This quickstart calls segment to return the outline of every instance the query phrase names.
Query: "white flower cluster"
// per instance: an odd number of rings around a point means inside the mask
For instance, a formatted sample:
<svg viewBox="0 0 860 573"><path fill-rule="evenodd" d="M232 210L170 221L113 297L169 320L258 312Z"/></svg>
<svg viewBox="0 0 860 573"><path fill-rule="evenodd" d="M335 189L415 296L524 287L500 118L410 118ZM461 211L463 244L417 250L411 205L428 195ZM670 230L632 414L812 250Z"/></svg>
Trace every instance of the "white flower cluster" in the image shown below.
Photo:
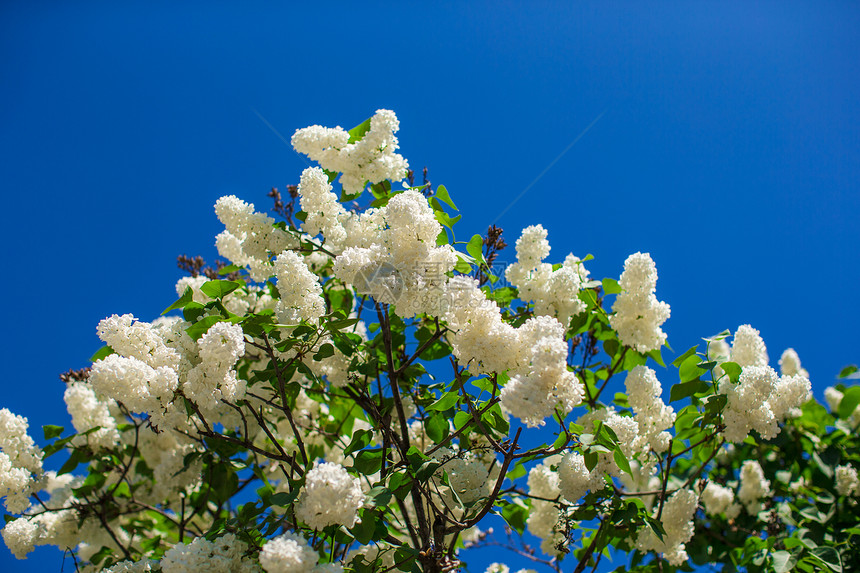
<svg viewBox="0 0 860 573"><path fill-rule="evenodd" d="M614 314L610 316L610 325L618 334L619 339L623 344L643 353L658 349L666 342L666 335L659 327L670 317L670 307L667 303L657 300L656 295L657 270L654 262L648 253L637 252L626 259L619 283L623 291L618 294L612 308Z"/></svg>
<svg viewBox="0 0 860 573"><path fill-rule="evenodd" d="M702 493L702 499L706 514L713 516L725 514L727 519L733 519L737 517L741 509L741 505L734 502L734 495L733 490L710 480Z"/></svg>
<svg viewBox="0 0 860 573"><path fill-rule="evenodd" d="M292 137L291 142L295 150L306 155L321 165L325 170L342 173L340 180L346 192L352 194L362 191L367 182L377 183L387 179L399 181L405 178L409 163L396 152L398 148L398 140L394 134L399 130L399 121L393 111L380 109L370 119L369 130L357 141L349 143L350 136L348 132L339 127L329 128L316 125L297 130Z"/></svg>
<svg viewBox="0 0 860 573"><path fill-rule="evenodd" d="M764 367L768 366L769 360L765 344L761 336L759 331L748 324L739 326L734 336L731 350L730 359L742 367L755 366Z"/></svg>
<svg viewBox="0 0 860 573"><path fill-rule="evenodd" d="M440 314L448 271L453 269L457 261L456 253L450 245L436 246L436 239L442 229L425 197L417 191L407 190L392 197L375 215L381 225L371 245L346 248L335 260L334 273L340 280L353 285L358 293L370 295L378 302L396 304L400 317L408 318L420 313Z"/></svg>
<svg viewBox="0 0 860 573"><path fill-rule="evenodd" d="M0 497L5 497L5 507L11 513L21 513L28 508L30 495L38 489L42 474L42 453L28 432L28 422L26 418L14 414L4 407L0 412Z"/></svg>
<svg viewBox="0 0 860 573"><path fill-rule="evenodd" d="M685 545L693 536L695 530L693 520L698 504L698 494L687 488L679 490L669 497L664 506L661 517L661 522L665 531L662 541L655 535L651 528L647 526L640 531L637 538L637 549L644 551L652 550L662 553L664 557L671 565L679 566L687 562L688 556L685 550Z"/></svg>
<svg viewBox="0 0 860 573"><path fill-rule="evenodd" d="M510 413L519 418L530 428L544 425L544 418L552 415L558 406L565 415L581 402L584 392L584 388L574 373L567 369L568 344L564 339L564 326L553 317L539 316L528 319L517 331L518 347L523 355L520 364L502 390L501 395L502 404Z"/></svg>
<svg viewBox="0 0 860 573"><path fill-rule="evenodd" d="M783 376L793 376L798 375L809 379L809 374L806 369L802 368L800 359L796 351L792 348L788 348L783 353L779 361L780 370Z"/></svg>
<svg viewBox="0 0 860 573"><path fill-rule="evenodd" d="M755 515L763 509L763 505L760 500L764 497L771 495L770 481L765 479L764 472L760 464L754 460L745 460L742 466L739 477L740 485L738 492L738 498L740 502L744 504L746 510L750 515Z"/></svg>
<svg viewBox="0 0 860 573"><path fill-rule="evenodd" d="M584 311L587 306L577 296L587 278L588 274L579 258L571 254L567 256L561 267L553 272L553 264L541 262L549 255L550 248L547 238L547 231L540 225L533 225L524 229L521 236L516 242L517 262L509 266L506 271L506 278L518 288L519 299L534 302L534 313L539 316L554 316L565 326L569 324L570 318Z"/></svg>
<svg viewBox="0 0 860 573"><path fill-rule="evenodd" d="M209 573L259 573L259 568L253 560L244 556L248 548L245 543L235 537L231 532L211 542L202 537L195 538L190 544L177 544L166 552L161 562L162 573L198 573L202 571Z"/></svg>
<svg viewBox="0 0 860 573"><path fill-rule="evenodd" d="M763 439L771 439L779 433L779 422L785 419L791 410L800 406L811 397L811 385L809 379L799 375L779 377L773 369L766 366L747 366L742 369L739 383L733 384L726 375L719 382L719 392L727 395L728 401L723 413L725 428L723 434L728 442L738 443L744 440L752 429L757 431Z"/></svg>
<svg viewBox="0 0 860 573"><path fill-rule="evenodd" d="M628 374L625 380L625 386L628 397L628 402L633 410L638 427L638 443L634 449L647 452L649 447L658 453L664 452L668 447L671 436L667 431L675 423L675 413L673 408L665 404L661 398L662 388L654 370L645 366L640 365L633 368Z"/></svg>
<svg viewBox="0 0 860 573"><path fill-rule="evenodd" d="M578 452L567 452L558 465L558 481L561 494L568 502L575 503L590 490L601 489L603 484L602 476L593 473L588 470L583 455Z"/></svg>
<svg viewBox="0 0 860 573"><path fill-rule="evenodd" d="M92 387L89 383L81 381L74 381L69 383L64 393L64 399L74 427L77 433L83 433L97 427L101 428L83 438L84 442L95 448L109 448L117 444L120 438L117 428L116 421L109 411L114 402L111 398L103 401L98 399Z"/></svg>
<svg viewBox="0 0 860 573"><path fill-rule="evenodd" d="M229 425L234 425L226 420L219 419L222 415L235 412L221 401L234 402L245 397L246 381L237 378L234 368L237 360L245 354L244 334L240 326L226 322L217 322L198 340L198 354L201 362L189 372L183 388L186 397L195 403L209 422L222 421Z"/></svg>
<svg viewBox="0 0 860 573"><path fill-rule="evenodd" d="M276 310L278 321L283 324L296 324L303 320L315 325L320 317L325 313L325 303L322 297L322 289L317 277L308 267L303 257L295 252L287 250L278 255L274 262L274 268L278 281L278 289L280 297L277 303Z"/></svg>
<svg viewBox="0 0 860 573"><path fill-rule="evenodd" d="M841 496L856 496L860 495L860 479L857 470L853 467L849 465L841 465L836 468L835 473L836 487L837 493Z"/></svg>
<svg viewBox="0 0 860 573"><path fill-rule="evenodd" d="M271 256L298 245L296 239L281 229L274 227L275 220L271 217L255 211L254 206L232 195L219 198L215 205L215 213L227 229L216 237L216 246L220 255L236 265L248 268L252 279L259 282L265 281L272 275Z"/></svg>
<svg viewBox="0 0 860 573"><path fill-rule="evenodd" d="M295 516L313 529L322 529L328 525L337 524L352 528L358 520L358 511L364 503L365 497L362 491L359 479L353 477L339 464L325 462L316 464L305 476L305 484L300 491L295 507Z"/></svg>
<svg viewBox="0 0 860 573"><path fill-rule="evenodd" d="M561 494L559 483L559 474L551 469L551 465L559 461L557 456L546 459L540 464L532 468L529 473L527 483L529 490L529 495L534 497L531 501L531 510L526 522L529 531L534 535L542 539L541 550L550 555L558 555L555 545L561 538L559 526L559 511L554 502Z"/></svg>
<svg viewBox="0 0 860 573"><path fill-rule="evenodd" d="M343 571L343 567L338 564L317 564L319 556L315 550L309 546L305 538L293 532L287 532L266 542L263 546L259 558L261 566L266 573L334 573Z"/></svg>

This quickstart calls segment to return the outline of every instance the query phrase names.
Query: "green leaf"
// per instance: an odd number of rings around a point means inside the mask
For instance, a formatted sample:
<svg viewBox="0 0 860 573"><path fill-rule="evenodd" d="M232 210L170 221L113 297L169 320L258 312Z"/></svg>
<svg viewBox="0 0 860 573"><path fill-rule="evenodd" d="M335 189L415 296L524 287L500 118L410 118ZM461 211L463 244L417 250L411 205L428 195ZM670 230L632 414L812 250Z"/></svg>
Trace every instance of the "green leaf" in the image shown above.
<svg viewBox="0 0 860 573"><path fill-rule="evenodd" d="M720 366L732 382L738 382L742 371L741 366L734 362L723 362Z"/></svg>
<svg viewBox="0 0 860 573"><path fill-rule="evenodd" d="M174 302L171 306L168 307L160 314L163 315L170 311L175 309L184 308L188 303L192 302L193 298L193 292L191 287L186 287L185 291L178 300Z"/></svg>
<svg viewBox="0 0 860 573"><path fill-rule="evenodd" d="M361 140L364 136L370 129L371 122L371 118L369 118L364 121L358 125L348 131L349 137L348 143L351 144Z"/></svg>
<svg viewBox="0 0 860 573"><path fill-rule="evenodd" d="M334 346L330 343L324 343L320 348L318 352L314 354L313 359L316 361L320 361L326 358L330 357L334 355Z"/></svg>
<svg viewBox="0 0 860 573"><path fill-rule="evenodd" d="M103 359L115 353L115 352L109 345L105 345L89 358L91 362L95 362Z"/></svg>
<svg viewBox="0 0 860 573"><path fill-rule="evenodd" d="M706 371L699 367L701 360L698 355L692 355L684 360L679 367L679 377L681 382L686 382L696 380Z"/></svg>
<svg viewBox="0 0 860 573"><path fill-rule="evenodd" d="M382 448L378 448L371 450L361 450L357 455L354 462L353 469L364 475L371 475L377 472L381 469L382 459Z"/></svg>
<svg viewBox="0 0 860 573"><path fill-rule="evenodd" d="M447 419L442 413L435 413L428 418L425 423L425 429L428 436L432 440L437 443L442 441L449 434L449 424Z"/></svg>
<svg viewBox="0 0 860 573"><path fill-rule="evenodd" d="M359 318L348 318L346 319L336 320L326 323L325 328L330 331L341 330L350 326L352 326L358 322L359 322Z"/></svg>
<svg viewBox="0 0 860 573"><path fill-rule="evenodd" d="M269 504L283 507L290 506L297 497L299 492L299 488L294 488L292 492L279 492L272 495L269 499Z"/></svg>
<svg viewBox="0 0 860 573"><path fill-rule="evenodd" d="M688 382L672 385L670 393L670 401L673 402L678 401L691 396L697 393L706 391L710 385L700 380L696 379Z"/></svg>
<svg viewBox="0 0 860 573"><path fill-rule="evenodd" d="M234 264L230 264L225 266L218 270L218 274L222 276L237 272L244 270L244 268Z"/></svg>
<svg viewBox="0 0 860 573"><path fill-rule="evenodd" d="M209 297L217 299L227 295L242 286L239 282L223 280L212 280L204 283L200 288L201 291Z"/></svg>
<svg viewBox="0 0 860 573"><path fill-rule="evenodd" d="M444 185L439 185L434 194L435 197L447 204L455 210L459 211L451 198Z"/></svg>
<svg viewBox="0 0 860 573"><path fill-rule="evenodd" d="M482 249L483 249L483 238L479 234L475 234L469 241L466 247L467 252L481 265L484 261Z"/></svg>
<svg viewBox="0 0 860 573"><path fill-rule="evenodd" d="M194 340L198 340L200 338L215 324L224 320L221 316L207 316L196 322L186 329L187 334Z"/></svg>
<svg viewBox="0 0 860 573"><path fill-rule="evenodd" d="M624 291L619 284L618 281L612 278L604 278L602 281L603 292L607 295L618 294Z"/></svg>
<svg viewBox="0 0 860 573"><path fill-rule="evenodd" d="M454 224L456 224L462 217L462 215L458 215L455 217L451 217L442 211L434 211L434 215L438 222L447 228L452 229Z"/></svg>
<svg viewBox="0 0 860 573"><path fill-rule="evenodd" d="M371 430L359 429L354 434L350 443L344 451L344 456L347 456L354 452L362 449L371 443L373 433Z"/></svg>
<svg viewBox="0 0 860 573"><path fill-rule="evenodd" d="M626 457L618 446L613 452L613 457L618 467L632 477L632 473L630 465Z"/></svg>
<svg viewBox="0 0 860 573"><path fill-rule="evenodd" d="M846 378L857 372L858 372L858 366L853 364L845 367L840 371L837 377L841 379Z"/></svg>
<svg viewBox="0 0 860 573"><path fill-rule="evenodd" d="M366 495L370 506L378 506L385 507L390 501L393 496L393 492L387 488L380 485L381 486L376 486L369 490Z"/></svg>
<svg viewBox="0 0 860 573"><path fill-rule="evenodd" d="M772 554L774 573L787 573L793 569L798 560L796 556L787 551L777 551Z"/></svg>
<svg viewBox="0 0 860 573"><path fill-rule="evenodd" d="M698 346L694 346L689 349L683 354L676 358L672 363L673 366L678 367L688 358L696 354Z"/></svg>
<svg viewBox="0 0 860 573"><path fill-rule="evenodd" d="M834 547L826 546L822 546L811 550L810 552L814 557L822 562L830 569L835 572L840 573L843 571L841 559L838 553Z"/></svg>
<svg viewBox="0 0 860 573"><path fill-rule="evenodd" d="M844 419L850 417L860 403L860 386L853 386L846 389L843 395L843 397L839 404L838 413L839 417Z"/></svg>
<svg viewBox="0 0 860 573"><path fill-rule="evenodd" d="M61 435L65 428L61 426L51 425L43 425L42 427L45 440L50 440L57 437Z"/></svg>
<svg viewBox="0 0 860 573"><path fill-rule="evenodd" d="M426 410L445 411L455 406L460 395L455 391L452 391L447 393L435 402L426 408Z"/></svg>

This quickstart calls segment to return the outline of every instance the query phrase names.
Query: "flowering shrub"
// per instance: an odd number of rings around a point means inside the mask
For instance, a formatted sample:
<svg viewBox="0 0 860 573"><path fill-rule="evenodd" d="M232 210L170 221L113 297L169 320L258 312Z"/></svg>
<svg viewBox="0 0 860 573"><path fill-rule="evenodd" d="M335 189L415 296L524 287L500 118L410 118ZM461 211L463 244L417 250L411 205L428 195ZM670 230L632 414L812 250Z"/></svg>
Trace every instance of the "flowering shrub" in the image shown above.
<svg viewBox="0 0 860 573"><path fill-rule="evenodd" d="M296 131L292 145L322 166L305 169L286 203L274 191L276 220L235 196L219 198L214 211L225 227L215 244L229 264L203 270L200 259L180 258L191 274L177 283L178 300L151 323L126 314L105 318L96 329L105 346L93 358L92 368L66 374L65 398L75 431L44 425L45 449L36 446L25 419L0 409L0 490L8 514L1 536L21 560L38 544L71 551L80 572L223 572L449 571L468 568L469 548L502 545L546 570L596 568L605 556L625 555L623 570L689 570L689 564L724 564L724 570L854 570L860 568L858 537L860 386L829 388L826 408L812 400L809 378L794 350L785 350L775 371L759 332L748 324L712 337L680 354L670 351L662 328L671 308L657 297L657 267L648 253L631 254L619 279L592 280L583 259L571 254L552 264L547 233L539 224L524 229L516 242L516 260L502 275L493 263L505 244L498 227L464 242L455 241L456 205L444 186L416 185L394 135L400 126L393 112L383 110L352 130L314 126ZM43 460L62 451L67 457L59 471L43 471ZM509 571L496 562L487 571Z"/></svg>

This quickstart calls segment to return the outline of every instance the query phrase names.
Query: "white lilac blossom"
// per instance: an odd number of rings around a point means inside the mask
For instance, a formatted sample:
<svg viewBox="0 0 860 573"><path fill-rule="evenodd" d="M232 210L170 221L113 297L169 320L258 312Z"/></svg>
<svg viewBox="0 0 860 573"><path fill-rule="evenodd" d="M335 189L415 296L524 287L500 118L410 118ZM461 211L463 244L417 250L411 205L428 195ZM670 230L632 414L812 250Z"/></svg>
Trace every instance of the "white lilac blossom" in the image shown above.
<svg viewBox="0 0 860 573"><path fill-rule="evenodd" d="M657 300L656 295L657 269L649 254L637 252L627 258L619 282L622 289L612 307L614 314L610 316L610 324L617 333L620 341L626 346L633 347L637 352L645 353L660 348L666 340L666 335L659 327L670 317L670 307L667 303Z"/></svg>
<svg viewBox="0 0 860 573"><path fill-rule="evenodd" d="M739 478L740 486L738 493L738 500L743 503L747 512L753 516L763 509L763 505L760 500L765 497L771 495L770 481L765 478L763 470L760 464L754 460L746 460L742 465Z"/></svg>
<svg viewBox="0 0 860 573"><path fill-rule="evenodd" d="M159 426L164 422L167 409L169 408L178 385L178 377L175 370L166 366L153 367L136 358L114 354L95 362L90 373L89 380L98 397L102 399L109 398L121 402L132 412L148 414L152 417L154 425Z"/></svg>
<svg viewBox="0 0 860 573"><path fill-rule="evenodd" d="M780 371L783 376L791 376L798 375L809 379L809 374L806 369L802 368L800 359L796 351L792 348L787 348L783 353L779 361Z"/></svg>
<svg viewBox="0 0 860 573"><path fill-rule="evenodd" d="M296 517L313 529L321 529L329 525L336 524L352 527L358 520L358 512L365 500L358 478L352 477L341 465L327 462L317 464L305 475L305 483L300 492L295 507Z"/></svg>
<svg viewBox="0 0 860 573"><path fill-rule="evenodd" d="M325 303L322 297L322 289L315 274L308 268L302 256L292 251L284 251L275 259L274 266L275 273L278 279L278 291L280 295L276 309L279 322L283 324L296 324L303 320L315 324L320 317L325 313Z"/></svg>
<svg viewBox="0 0 860 573"><path fill-rule="evenodd" d="M352 194L362 191L367 182L377 183L387 179L398 182L405 177L408 169L408 162L396 152L398 148L398 140L394 134L399 130L399 122L393 111L380 109L370 119L369 128L359 140L350 143L350 134L338 126L334 128L327 128L317 125L297 130L292 137L291 142L295 150L306 155L329 171L341 173L340 181L345 192Z"/></svg>
<svg viewBox="0 0 860 573"><path fill-rule="evenodd" d="M198 573L203 570L209 573L255 573L259 571L258 566L249 558L245 556L247 545L229 533L211 542L202 537L198 537L188 544L177 544L166 552L161 562L162 573Z"/></svg>
<svg viewBox="0 0 860 573"><path fill-rule="evenodd" d="M215 213L226 229L215 241L220 254L234 264L243 267L247 267L253 280L261 282L272 276L273 270L270 261L271 256L281 253L286 249L297 246L297 240L287 232L274 226L275 220L267 215L255 211L253 206L232 195L219 198L215 206Z"/></svg>
<svg viewBox="0 0 860 573"><path fill-rule="evenodd" d="M447 473L450 486L464 504L468 504L488 495L490 482L490 475L487 467L479 457L472 453L458 454L458 452L444 447L436 451L434 458L441 463L440 473L442 469Z"/></svg>
<svg viewBox="0 0 860 573"><path fill-rule="evenodd" d="M157 561L146 559L135 562L126 560L117 563L111 567L102 570L101 573L148 573L161 571L161 568Z"/></svg>
<svg viewBox="0 0 860 573"><path fill-rule="evenodd" d="M552 264L541 262L548 256L550 248L547 238L547 232L540 224L525 228L516 243L517 261L506 269L506 278L517 287L520 300L534 302L534 313L539 316L551 316L556 318L564 325L568 324L571 317L585 311L586 305L577 296L587 278L588 274L579 258L571 254L567 257L561 267L554 271Z"/></svg>
<svg viewBox="0 0 860 573"><path fill-rule="evenodd" d="M28 433L28 420L21 416L16 415L4 407L0 412L0 497L5 497L5 507L11 513L21 513L28 508L30 495L38 489L38 483L42 476L42 452Z"/></svg>
<svg viewBox="0 0 860 573"><path fill-rule="evenodd" d="M835 474L836 487L837 493L841 496L857 496L860 492L860 478L858 478L858 473L856 469L849 465L841 465L836 467Z"/></svg>
<svg viewBox="0 0 860 573"><path fill-rule="evenodd" d="M436 237L443 231L425 197L417 191L407 190L392 197L386 206L380 209L376 215L380 223L380 230L372 243L366 246L346 248L335 260L334 273L341 280L354 286L358 293L372 296L376 302L395 304L399 315L405 318L424 312L439 316L442 311L448 272L452 270L458 258L450 245L436 246Z"/></svg>
<svg viewBox="0 0 860 573"><path fill-rule="evenodd" d="M641 443L637 449L646 451L649 447L659 454L667 449L671 437L667 430L675 423L675 413L673 408L665 404L661 398L662 388L654 370L645 366L638 365L629 372L625 380L625 387L628 398L628 402L633 410L638 427L638 435Z"/></svg>
<svg viewBox="0 0 860 573"><path fill-rule="evenodd" d="M232 403L244 398L246 389L246 381L237 378L234 368L236 361L245 354L244 335L241 326L225 322L217 322L198 340L198 354L201 362L188 373L187 379L183 385L183 391L188 399L195 403L207 420L212 423L217 421L229 426L237 424L240 420L232 420L233 416L238 414L224 401Z"/></svg>
<svg viewBox="0 0 860 573"><path fill-rule="evenodd" d="M592 488L593 478L585 463L583 455L578 452L567 452L559 463L558 468L558 483L561 494L568 502L575 503Z"/></svg>
<svg viewBox="0 0 860 573"><path fill-rule="evenodd" d="M543 426L545 418L552 415L558 407L565 415L581 402L584 392L584 388L574 373L568 370L567 364L568 346L564 339L564 327L553 317L539 316L528 319L516 332L521 357L519 367L510 372L511 376L501 393L502 404L510 413L519 418L529 427Z"/></svg>
<svg viewBox="0 0 860 573"><path fill-rule="evenodd" d="M309 573L316 565L319 557L316 551L308 545L307 540L299 534L291 532L287 532L266 542L263 546L259 558L261 566L266 573ZM336 503L333 499L331 503Z"/></svg>
<svg viewBox="0 0 860 573"><path fill-rule="evenodd" d="M652 550L661 553L671 565L679 566L687 562L688 556L685 550L685 545L692 537L694 533L694 526L693 519L698 503L698 494L689 489L680 489L668 498L663 508L660 520L665 531L662 541L655 535L651 528L646 527L639 532L637 540L637 548L643 551Z"/></svg>
<svg viewBox="0 0 860 573"><path fill-rule="evenodd" d="M95 431L83 437L83 442L88 443L93 447L108 448L118 443L119 437L116 421L110 412L110 407L116 403L111 399L100 401L89 383L81 381L71 381L64 392L64 400L76 431L81 434L98 427Z"/></svg>
<svg viewBox="0 0 860 573"><path fill-rule="evenodd" d="M176 370L180 361L180 354L174 349L169 347L153 328L150 323L139 321L131 314L125 314L121 316L115 314L99 322L97 333L100 339L113 349L116 354L126 357L133 358L153 368L164 367Z"/></svg>
<svg viewBox="0 0 860 573"><path fill-rule="evenodd" d="M719 383L719 393L727 395L727 402L723 415L725 427L723 434L727 441L738 444L753 430L757 431L763 439L770 439L776 436L780 430L778 423L787 417L793 409L798 408L810 398L811 386L808 379L801 376L780 376L769 366L748 365L743 367L738 384L731 382L728 376L724 376Z"/></svg>
<svg viewBox="0 0 860 573"><path fill-rule="evenodd" d="M559 482L559 474L551 469L550 465L558 460L546 459L540 464L532 468L529 473L527 482L529 495L539 499L532 499L530 512L526 522L529 532L545 541L554 539L559 519L559 512L552 500L558 498L561 493Z"/></svg>
<svg viewBox="0 0 860 573"><path fill-rule="evenodd" d="M726 514L727 518L731 519L737 516L741 506L738 504L734 503L734 493L731 489L714 482L711 480L702 492L702 500L706 513L711 516Z"/></svg>
<svg viewBox="0 0 860 573"><path fill-rule="evenodd" d="M758 330L754 328L751 325L747 324L739 327L736 332L733 339L731 353L731 360L739 365L743 368L750 366L767 367L769 361L765 344Z"/></svg>

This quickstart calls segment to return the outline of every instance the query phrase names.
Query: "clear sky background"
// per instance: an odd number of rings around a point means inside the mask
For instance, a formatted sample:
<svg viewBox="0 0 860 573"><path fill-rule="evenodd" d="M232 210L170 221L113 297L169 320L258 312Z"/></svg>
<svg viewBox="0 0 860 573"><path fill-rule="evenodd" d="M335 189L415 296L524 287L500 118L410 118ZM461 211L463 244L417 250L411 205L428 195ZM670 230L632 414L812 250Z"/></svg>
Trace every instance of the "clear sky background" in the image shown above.
<svg viewBox="0 0 860 573"><path fill-rule="evenodd" d="M5 2L0 5L0 187L3 201L2 258L10 275L3 282L4 301L2 405L29 418L33 435L41 438L41 424L68 423L58 373L88 365L87 358L101 345L94 332L99 319L117 312L150 320L175 299L176 257L180 252L214 258L214 237L221 229L211 206L221 195L234 194L268 210L267 190L296 182L305 164L258 116L288 139L295 129L313 124L351 128L380 108L394 109L401 121L400 146L413 168L429 167L433 184L445 183L465 217L455 228L465 240L497 219L511 245L526 225L541 223L548 229L554 263L570 252L597 257L588 266L594 277L618 276L627 255L649 251L659 267L658 298L672 304L672 317L664 327L678 352L724 329L750 323L762 332L774 364L786 346L796 348L820 398L842 365L858 361L860 156L860 6L850 2L504 3L304 3L290 7L254 1L241 11L230 3ZM2 545L0 569L6 573L61 570L60 552L41 549L27 561L17 562ZM510 209L504 210L599 116L599 120ZM472 560L478 572L496 556L484 553ZM499 260L514 257L513 246Z"/></svg>

